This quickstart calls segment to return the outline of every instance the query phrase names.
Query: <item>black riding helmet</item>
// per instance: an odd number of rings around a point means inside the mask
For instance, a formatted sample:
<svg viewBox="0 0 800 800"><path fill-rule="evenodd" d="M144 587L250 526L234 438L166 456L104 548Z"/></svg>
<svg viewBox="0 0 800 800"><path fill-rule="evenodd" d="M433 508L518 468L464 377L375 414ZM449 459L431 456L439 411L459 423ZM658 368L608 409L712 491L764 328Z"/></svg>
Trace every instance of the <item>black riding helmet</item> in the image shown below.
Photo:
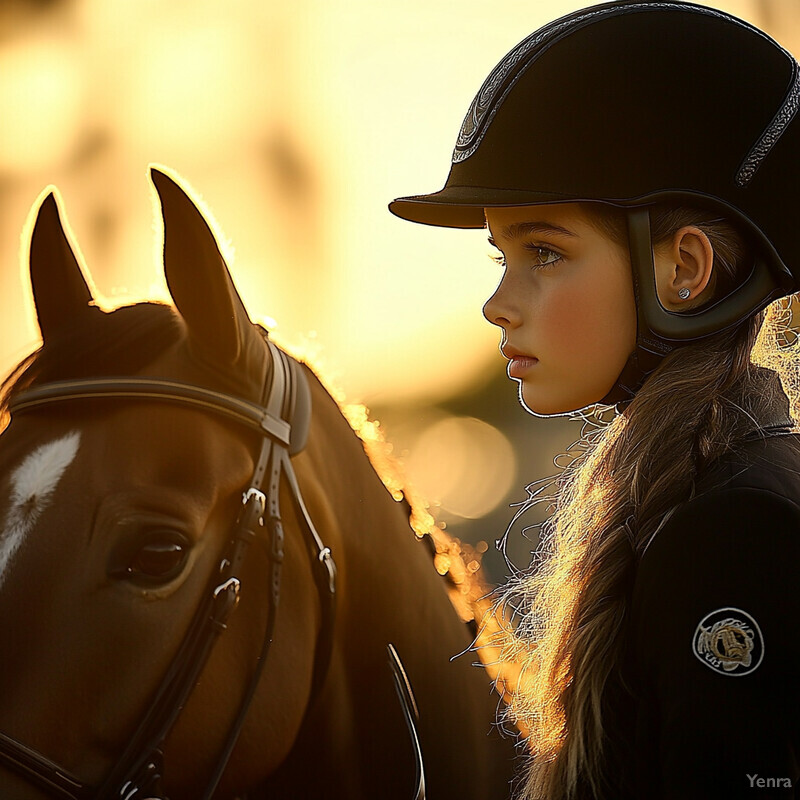
<svg viewBox="0 0 800 800"><path fill-rule="evenodd" d="M590 7L561 18L532 33L508 53L489 75L469 108L454 149L450 173L442 191L397 199L388 206L396 216L433 226L484 228L484 207L583 201L598 201L626 208L638 317L637 346L616 385L603 402L614 403L630 399L647 375L673 347L730 328L777 298L800 290L800 231L794 199L800 182L800 122L795 119L800 99L800 70L795 59L762 31L724 12L683 2L638 2L629 0ZM737 223L751 237L757 257L749 276L732 293L699 311L669 312L659 302L655 287L648 206L663 200L715 207ZM700 120L704 124L688 127L686 120Z"/></svg>

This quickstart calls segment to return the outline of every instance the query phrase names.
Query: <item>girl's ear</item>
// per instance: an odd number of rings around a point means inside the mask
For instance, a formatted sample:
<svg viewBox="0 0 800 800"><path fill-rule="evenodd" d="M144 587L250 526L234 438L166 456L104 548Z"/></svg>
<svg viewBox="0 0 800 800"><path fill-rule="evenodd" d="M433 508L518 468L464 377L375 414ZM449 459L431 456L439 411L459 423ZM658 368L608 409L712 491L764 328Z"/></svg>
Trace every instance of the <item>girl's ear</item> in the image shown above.
<svg viewBox="0 0 800 800"><path fill-rule="evenodd" d="M92 294L62 225L54 192L49 192L39 208L31 238L29 262L32 288L39 327L44 341L52 340L83 316L93 312Z"/></svg>
<svg viewBox="0 0 800 800"><path fill-rule="evenodd" d="M265 365L265 347L251 322L243 303L234 285L213 233L203 216L189 196L171 177L157 169L151 167L151 177L160 199L164 223L164 266L167 283L175 305L187 326L191 351L195 357L218 372L229 375L240 371L253 376L260 387Z"/></svg>
<svg viewBox="0 0 800 800"><path fill-rule="evenodd" d="M707 235L697 226L686 226L675 232L669 245L654 252L655 276L659 300L666 309L674 311L687 310L708 299L707 295L711 288L710 284L713 272L714 252L713 247Z"/></svg>

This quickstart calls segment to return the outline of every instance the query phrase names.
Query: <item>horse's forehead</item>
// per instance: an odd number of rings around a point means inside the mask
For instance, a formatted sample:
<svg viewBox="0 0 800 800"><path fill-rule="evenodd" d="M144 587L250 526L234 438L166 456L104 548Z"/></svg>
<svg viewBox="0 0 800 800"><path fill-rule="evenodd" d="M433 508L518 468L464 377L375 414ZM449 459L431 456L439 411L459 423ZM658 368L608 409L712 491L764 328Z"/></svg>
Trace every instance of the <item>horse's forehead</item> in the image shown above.
<svg viewBox="0 0 800 800"><path fill-rule="evenodd" d="M133 492L140 497L148 496L154 491L170 492L175 499L175 511L181 513L195 513L191 510L208 509L219 499L241 491L252 473L254 456L246 433L201 411L170 403L125 403L108 416L88 422L82 428L81 466L80 477L70 476L70 483L80 479L81 506L85 514L92 506L120 493L127 495Z"/></svg>
<svg viewBox="0 0 800 800"><path fill-rule="evenodd" d="M210 480L217 482L220 476L238 468L246 469L248 463L246 433L203 412L176 404L153 402L154 403L129 404L101 425L85 426L86 446L91 452L92 464L104 461L124 479L125 475L155 476L163 470L172 475L177 465L186 471L187 479L196 480L198 470L207 473Z"/></svg>
<svg viewBox="0 0 800 800"><path fill-rule="evenodd" d="M10 481L12 502L21 502L33 496L49 496L54 490L64 472L77 454L81 438L80 432L76 430L65 435L35 446L12 471Z"/></svg>
<svg viewBox="0 0 800 800"><path fill-rule="evenodd" d="M24 455L21 461L11 469L5 501L6 509L0 532L0 584L2 584L13 557L28 534L34 528L42 513L51 503L55 492L66 470L76 457L82 437L78 431L73 431L65 435L38 445Z"/></svg>
<svg viewBox="0 0 800 800"><path fill-rule="evenodd" d="M123 403L99 417L76 419L72 425L32 416L13 421L0 439L0 525L7 508L15 506L17 494L31 481L61 483L81 498L79 504L84 511L108 494L134 487L144 488L149 486L170 488L189 497L212 495L216 487L226 488L232 481L246 481L248 470L252 469L252 447L233 425L228 426L203 413L171 404L155 403ZM74 459L79 469L63 472Z"/></svg>
<svg viewBox="0 0 800 800"><path fill-rule="evenodd" d="M0 587L5 581L20 548L37 527L46 523L57 491L61 492L71 515L92 514L100 503L135 490L137 496L156 490L168 494L176 512L192 509L200 513L217 499L239 490L253 470L247 442L233 430L202 413L165 404L130 404L111 414L91 420L84 419L79 428L56 426L23 417L5 430L0 447Z"/></svg>
<svg viewBox="0 0 800 800"><path fill-rule="evenodd" d="M0 537L20 543L34 527L57 522L57 529L86 529L102 504L126 503L129 508L148 502L153 494L172 498L167 504L177 515L194 516L206 513L217 503L239 495L252 473L254 448L248 436L231 423L222 422L202 412L169 403L126 403L106 407L100 416L55 420L41 415L22 415L11 423L0 439ZM57 487L66 503L54 517L50 497ZM2 531L13 532L12 538Z"/></svg>

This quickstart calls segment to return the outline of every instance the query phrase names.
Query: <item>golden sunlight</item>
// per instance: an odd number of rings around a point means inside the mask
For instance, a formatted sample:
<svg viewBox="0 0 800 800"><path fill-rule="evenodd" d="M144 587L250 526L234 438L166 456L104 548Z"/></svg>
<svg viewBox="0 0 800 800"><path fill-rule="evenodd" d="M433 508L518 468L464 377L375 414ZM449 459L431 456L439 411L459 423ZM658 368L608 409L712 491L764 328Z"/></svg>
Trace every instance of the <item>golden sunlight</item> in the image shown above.
<svg viewBox="0 0 800 800"><path fill-rule="evenodd" d="M550 19L586 4L578 0L462 4L455 14L450 3L411 0L402 8L354 0L336 3L302 0L292 4L234 0L223 7L211 0L130 3L119 0L52 2L34 11L12 3L0 10L0 108L4 112L0 140L2 293L18 300L0 324L0 371L4 372L37 341L25 281L17 276L18 236L31 204L46 184L60 187L69 217L101 292L119 303L165 292L152 261L151 207L145 175L150 161L170 165L200 190L238 252L233 271L250 310L273 317L285 341L300 341L314 333L349 396L367 400L436 398L462 389L475 380L498 336L480 317L480 305L492 289L497 274L482 258L484 233L434 230L396 220L385 208L395 195L438 189L445 177L455 133L471 98L492 66L522 35ZM730 0L714 3L772 29L791 47L797 12L771 0Z"/></svg>
<svg viewBox="0 0 800 800"><path fill-rule="evenodd" d="M499 430L483 421L468 417L448 417L435 422L421 432L405 465L410 478L428 500L449 512L463 518L480 518L495 508L510 488L516 475L515 457L511 444Z"/></svg>
<svg viewBox="0 0 800 800"><path fill-rule="evenodd" d="M406 1L403 5L369 0L228 0L53 0L47 3L0 3L0 293L5 300L0 325L0 373L4 374L39 343L20 237L32 205L45 186L57 185L70 226L100 293L112 304L168 298L154 242L154 194L146 178L149 163L165 164L196 187L235 250L230 271L254 320L263 321L283 346L318 365L338 401L393 498L409 500L413 530L434 540L434 567L449 578L451 600L463 619L479 622L476 649L513 715L535 684L537 659L516 637L506 609L494 607L482 568L494 555L486 544L499 537L512 514L499 507L516 487L553 473L553 436L526 418L524 435L503 408L494 384L481 397L481 420L475 394L503 372L498 332L482 318L481 308L500 275L486 257L486 231L452 231L411 224L391 216L386 205L396 196L438 190L446 178L455 137L472 98L498 60L525 35L550 20L590 4L593 0ZM704 4L732 12L762 27L795 53L800 53L800 4L777 0L720 0ZM402 453L395 452L364 404L397 412L410 428ZM468 541L457 529L479 519L482 529ZM602 487L579 487L591 498L602 496ZM524 734L530 719L519 713ZM792 397L800 409L800 385ZM559 566L569 576L568 557Z"/></svg>

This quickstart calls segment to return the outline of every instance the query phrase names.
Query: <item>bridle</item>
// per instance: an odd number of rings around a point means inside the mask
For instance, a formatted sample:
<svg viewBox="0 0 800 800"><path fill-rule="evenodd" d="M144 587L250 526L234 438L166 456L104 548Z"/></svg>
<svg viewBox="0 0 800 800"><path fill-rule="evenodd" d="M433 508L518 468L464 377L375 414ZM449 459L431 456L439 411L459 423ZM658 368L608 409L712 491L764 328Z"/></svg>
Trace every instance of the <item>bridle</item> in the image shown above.
<svg viewBox="0 0 800 800"><path fill-rule="evenodd" d="M200 677L217 637L225 630L229 617L239 600L242 567L249 545L258 537L261 527L267 527L270 547L270 599L266 626L259 656L203 797L209 800L215 791L239 737L272 644L280 592L281 571L284 554L284 534L279 503L280 477L285 477L299 516L314 566L314 576L320 598L322 618L315 658L309 709L325 677L333 643L336 567L330 549L323 543L306 508L289 455L303 448L311 413L307 380L301 366L264 337L272 361L272 378L263 391L263 405L191 384L152 378L121 377L50 382L20 393L8 407L12 415L49 405L85 400L134 399L172 403L197 408L242 424L261 435L261 447L240 514L207 591L172 662L123 754L101 785L87 785L41 753L0 732L0 764L26 778L31 783L59 800L139 800L162 797L163 745Z"/></svg>
<svg viewBox="0 0 800 800"><path fill-rule="evenodd" d="M145 800L162 797L163 746L197 683L217 639L239 601L242 568L247 550L263 526L267 528L270 545L270 604L261 648L251 677L202 798L211 800L239 737L265 665L274 634L284 554L284 534L279 503L280 477L285 477L304 532L320 600L321 623L314 661L311 694L306 710L306 717L325 679L332 651L335 612L336 568L331 552L318 534L303 499L290 457L304 448L311 415L309 384L300 364L274 345L264 334L272 365L272 380L265 386L261 405L230 395L187 383L152 378L120 377L49 382L20 393L8 406L12 415L49 405L83 400L130 399L175 403L219 415L254 430L262 439L251 482L243 497L243 505L219 563L219 573L213 577L180 646L127 747L101 786L88 785L31 747L0 731L0 763L59 800ZM390 665L412 743L416 767L415 800L425 799L425 778L415 721L418 715L411 687L396 651L389 645Z"/></svg>

